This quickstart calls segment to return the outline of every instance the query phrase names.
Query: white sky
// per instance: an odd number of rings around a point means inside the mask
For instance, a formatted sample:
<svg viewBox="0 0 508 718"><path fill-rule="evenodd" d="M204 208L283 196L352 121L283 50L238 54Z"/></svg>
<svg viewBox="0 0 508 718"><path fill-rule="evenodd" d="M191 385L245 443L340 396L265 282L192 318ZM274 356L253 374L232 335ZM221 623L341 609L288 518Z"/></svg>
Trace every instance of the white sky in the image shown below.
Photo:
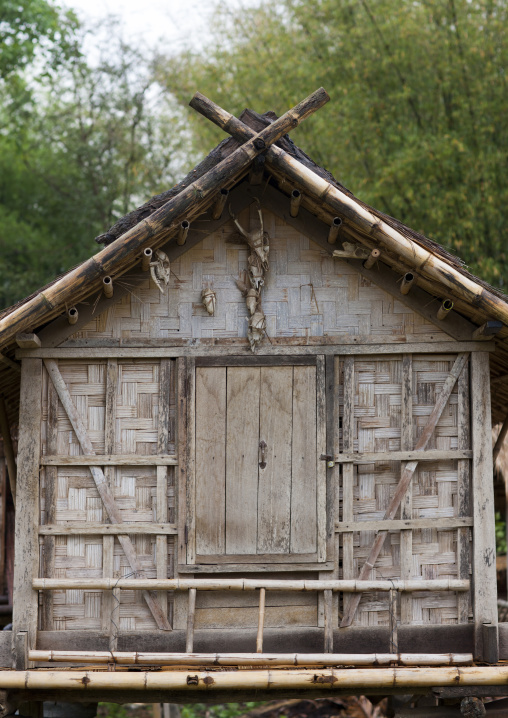
<svg viewBox="0 0 508 718"><path fill-rule="evenodd" d="M182 49L184 44L191 45L197 49L206 44L207 34L207 22L219 0L62 0L61 4L72 8L84 19L88 18L97 20L110 14L121 16L127 38L137 38L141 45L145 41L152 44L160 40L175 50ZM242 4L242 0L222 0L222 4L236 8Z"/></svg>

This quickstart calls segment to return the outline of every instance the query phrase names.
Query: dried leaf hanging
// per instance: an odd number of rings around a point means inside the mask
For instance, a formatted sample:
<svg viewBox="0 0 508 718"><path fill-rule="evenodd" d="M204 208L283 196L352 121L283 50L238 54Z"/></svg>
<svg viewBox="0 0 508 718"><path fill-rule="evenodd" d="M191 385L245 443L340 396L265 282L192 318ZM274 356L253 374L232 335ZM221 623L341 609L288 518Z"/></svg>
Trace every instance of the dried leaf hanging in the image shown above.
<svg viewBox="0 0 508 718"><path fill-rule="evenodd" d="M165 294L165 290L169 284L170 276L170 262L168 256L163 251L159 249L155 251L155 261L150 262L150 270L151 276L154 282L159 289L161 293Z"/></svg>

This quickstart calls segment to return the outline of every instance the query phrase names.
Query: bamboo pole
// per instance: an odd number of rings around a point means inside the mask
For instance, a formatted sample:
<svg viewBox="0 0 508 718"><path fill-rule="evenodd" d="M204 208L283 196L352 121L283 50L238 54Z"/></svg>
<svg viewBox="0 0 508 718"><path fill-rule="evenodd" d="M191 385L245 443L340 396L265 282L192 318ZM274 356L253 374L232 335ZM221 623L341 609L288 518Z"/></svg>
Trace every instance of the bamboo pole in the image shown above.
<svg viewBox="0 0 508 718"><path fill-rule="evenodd" d="M229 195L229 190L225 188L222 188L214 204L212 211L212 220L219 220L221 216Z"/></svg>
<svg viewBox="0 0 508 718"><path fill-rule="evenodd" d="M263 650L263 635L265 616L265 605L266 589L261 587L259 595L259 605L258 624L258 628L256 642L256 652L261 654Z"/></svg>
<svg viewBox="0 0 508 718"><path fill-rule="evenodd" d="M331 211L344 217L350 225L398 256L410 266L417 268L419 272L445 286L458 296L506 324L508 323L508 303L469 277L461 273L458 269L417 242L392 227L355 199L333 185L278 147L272 145L266 153L267 163L272 170L279 170L284 173L288 180L295 183L311 196L316 198L327 204ZM240 142L245 142L254 136L254 131L236 118L197 92L190 105Z"/></svg>
<svg viewBox="0 0 508 718"><path fill-rule="evenodd" d="M342 224L342 221L340 217L334 217L329 231L328 238L328 244L335 244L337 240L339 233L340 228Z"/></svg>
<svg viewBox="0 0 508 718"><path fill-rule="evenodd" d="M15 508L16 504L17 469L15 459L9 421L4 397L0 395L0 432L3 438L4 451L9 477L9 483L14 506ZM5 502L5 497L2 498Z"/></svg>
<svg viewBox="0 0 508 718"><path fill-rule="evenodd" d="M408 272L403 276L402 282L400 286L400 290L401 294L406 295L408 294L415 283L415 276L412 272Z"/></svg>
<svg viewBox="0 0 508 718"><path fill-rule="evenodd" d="M297 189L293 189L291 193L290 204L290 217L297 217L302 198L301 192Z"/></svg>
<svg viewBox="0 0 508 718"><path fill-rule="evenodd" d="M152 259L153 252L151 248L145 248L143 251L142 255L142 259L141 266L142 271L148 271L150 267L150 263Z"/></svg>
<svg viewBox="0 0 508 718"><path fill-rule="evenodd" d="M103 278L103 291L106 298L111 298L113 295L113 283L112 279L109 275Z"/></svg>
<svg viewBox="0 0 508 718"><path fill-rule="evenodd" d="M287 690L334 691L346 689L352 693L368 688L417 688L441 686L483 686L506 685L508 681L508 666L490 667L481 666L451 667L447 666L411 668L407 667L334 669L330 668L321 670L296 668L279 670L274 669L207 671L86 671L46 671L34 670L18 671L12 670L0 671L0 690L38 690L101 691L113 690L158 691L196 691L209 693L218 690Z"/></svg>
<svg viewBox="0 0 508 718"><path fill-rule="evenodd" d="M152 240L151 245L154 249L166 242L170 233L177 229L190 211L196 212L209 201L209 197L217 191L217 187L235 179L246 170L253 159L329 101L329 97L324 89L320 88L248 141L145 219L53 284L0 319L0 346L4 345L17 333L38 325L43 319L47 321L52 309L55 316L70 298L76 303L88 295L102 283L102 278L113 271L117 276L133 266L144 244Z"/></svg>
<svg viewBox="0 0 508 718"><path fill-rule="evenodd" d="M434 665L467 665L472 663L474 656L470 653L450 653L432 654L422 653L416 654L402 653L339 654L327 653L319 654L277 653L273 654L253 653L167 653L100 651L72 651L30 650L28 656L30 661L37 662L108 664L113 663L120 665L148 665L245 666L259 666L266 665L293 666L376 665L389 665L396 662L407 666Z"/></svg>
<svg viewBox="0 0 508 718"><path fill-rule="evenodd" d="M77 309L74 305L73 307L69 308L67 312L68 324L73 325L77 323L79 314Z"/></svg>
<svg viewBox="0 0 508 718"><path fill-rule="evenodd" d="M185 245L187 238L188 233L190 226L190 222L185 218L180 224L178 237L177 238L177 244L181 246Z"/></svg>
<svg viewBox="0 0 508 718"><path fill-rule="evenodd" d="M371 269L376 262L379 258L382 252L378 249L373 249L370 254L368 258L364 261L363 266L367 269Z"/></svg>
<svg viewBox="0 0 508 718"><path fill-rule="evenodd" d="M124 590L166 590L170 591L195 589L213 591L217 590L254 591L261 589L281 591L321 591L326 590L358 593L376 591L389 591L393 589L400 591L468 591L470 587L469 580L462 579L380 580L334 580L276 580L242 579L186 579L182 578L166 579L154 579L138 578L134 579L94 578L84 579L34 578L31 586L37 590L69 590L73 589L94 590L110 590L117 587Z"/></svg>
<svg viewBox="0 0 508 718"><path fill-rule="evenodd" d="M194 629L195 617L196 595L196 588L190 588L188 595L188 609L187 622L186 645L186 653L193 653Z"/></svg>
<svg viewBox="0 0 508 718"><path fill-rule="evenodd" d="M442 303L437 312L437 319L441 321L445 320L449 314L449 313L453 308L453 302L449 299L445 299Z"/></svg>

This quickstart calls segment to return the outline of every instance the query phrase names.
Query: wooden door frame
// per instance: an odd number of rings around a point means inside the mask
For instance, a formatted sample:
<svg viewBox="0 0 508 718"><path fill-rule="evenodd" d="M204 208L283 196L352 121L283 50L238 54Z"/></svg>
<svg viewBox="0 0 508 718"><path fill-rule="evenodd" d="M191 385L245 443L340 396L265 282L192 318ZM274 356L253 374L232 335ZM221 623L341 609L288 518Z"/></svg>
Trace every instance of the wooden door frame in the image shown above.
<svg viewBox="0 0 508 718"><path fill-rule="evenodd" d="M334 566L333 555L333 543L329 536L329 527L334 525L333 516L328 516L333 509L331 498L333 494L327 474L326 463L320 458L327 453L327 446L333 439L327 441L327 433L333 425L333 418L328 418L333 406L332 396L327 400L327 387L330 383L328 375L333 367L322 355L275 356L259 355L245 356L239 355L184 357L178 358L178 397L179 419L178 425L179 487L178 517L179 537L178 573L192 573L308 571L332 570ZM195 460L195 406L196 396L195 379L197 367L216 367L220 366L232 367L237 366L316 366L317 470L317 520L318 540L317 560L305 562L291 560L291 554L260 556L260 562L249 561L247 555L245 561L237 561L238 557L233 555L231 561L212 562L196 561L195 495L196 491Z"/></svg>

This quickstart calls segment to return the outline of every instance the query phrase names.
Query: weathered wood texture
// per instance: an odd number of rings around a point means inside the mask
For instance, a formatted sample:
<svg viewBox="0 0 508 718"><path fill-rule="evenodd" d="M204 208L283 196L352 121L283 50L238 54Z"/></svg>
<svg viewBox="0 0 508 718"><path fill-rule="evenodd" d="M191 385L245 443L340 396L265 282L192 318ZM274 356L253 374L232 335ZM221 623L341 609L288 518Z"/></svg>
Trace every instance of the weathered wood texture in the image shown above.
<svg viewBox="0 0 508 718"><path fill-rule="evenodd" d="M149 458L163 451L175 453L175 429L176 407L175 372L168 369L169 360L133 361L111 360L95 362L60 362L59 369L82 419L95 451L102 456L114 451L122 456L122 466L104 466L105 476L123 521L134 525L161 522L175 523L174 467L126 466L126 456ZM45 539L44 575L66 576L117 577L131 575L132 569L116 537L90 533L91 524L109 520L87 466L65 465L45 467L40 523L65 528L71 522L72 534L53 534ZM53 625L56 630L75 629L101 630L110 624L116 608L118 630L149 630L154 628L154 620L140 593L135 591L121 592L121 605L117 606L115 597L106 591L59 591L44 605L44 625ZM44 372L42 411L42 453L65 458L82 456L82 449L66 413L60 403L53 409L53 384ZM161 540L153 531L149 535L136 532L130 537L145 578L173 577L174 537L169 535ZM157 480L157 471L167 471L167 489L161 477ZM165 494L167 506L158 506ZM168 570L161 576L164 563ZM78 533L80 523L84 532Z"/></svg>
<svg viewBox="0 0 508 718"><path fill-rule="evenodd" d="M266 275L263 291L263 309L267 318L267 333L269 337L335 336L339 338L367 336L381 340L386 336L418 342L447 340L448 336L399 300L365 278L353 267L342 261L334 260L321 248L301 233L267 210L263 210L264 223L270 237L270 270ZM247 337L247 311L244 300L234 281L247 266L247 249L245 244L238 241L234 224L228 223L173 262L168 292L164 296L148 279L75 334L73 338L171 339ZM201 290L208 285L217 293L216 314L209 317L201 302ZM238 215L241 225L249 227L249 208Z"/></svg>

